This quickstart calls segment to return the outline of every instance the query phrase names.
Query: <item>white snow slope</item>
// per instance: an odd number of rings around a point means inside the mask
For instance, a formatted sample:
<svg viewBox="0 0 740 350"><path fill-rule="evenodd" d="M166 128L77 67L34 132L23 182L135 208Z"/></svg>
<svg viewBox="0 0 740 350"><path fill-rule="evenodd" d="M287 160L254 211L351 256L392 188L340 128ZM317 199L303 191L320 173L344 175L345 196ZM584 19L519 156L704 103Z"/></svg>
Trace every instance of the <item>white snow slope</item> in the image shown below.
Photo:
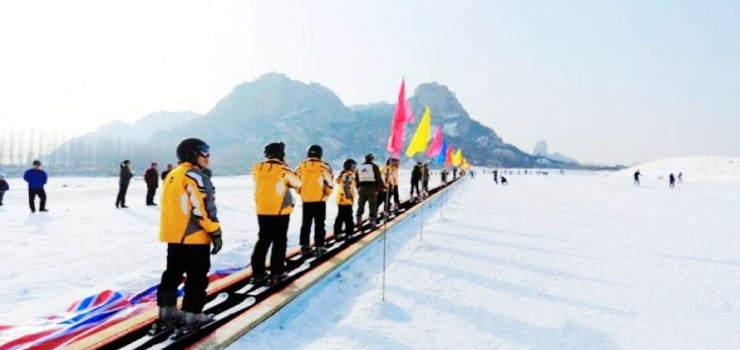
<svg viewBox="0 0 740 350"><path fill-rule="evenodd" d="M669 190L662 185L637 188L619 178L594 176L510 176L510 187L495 186L488 176L477 176L454 195L446 206L423 226L424 238L420 241L418 220L389 234L386 300L382 302L382 256L379 244L273 318L230 348L235 349L566 349L738 349L740 345L740 217L740 187L714 184L685 185L677 190Z"/></svg>
<svg viewBox="0 0 740 350"><path fill-rule="evenodd" d="M589 349L736 349L740 348L740 222L740 187L733 184L695 183L689 180L670 191L664 183L647 183L640 188L620 177L567 175L533 176L509 175L509 187L494 186L490 175L480 174L446 199L449 203L436 213L426 210L423 241L419 241L420 215L389 233L385 302L381 302L382 245L377 244L234 345L234 349ZM123 291L137 291L157 283L165 264L165 246L157 241L158 209L144 207L144 182L135 181L129 191L130 210L114 209L117 179L53 178L48 188L50 213L29 213L21 181L13 178L0 214L2 224L0 310L0 324L12 324L61 311L75 300L108 288ZM213 258L213 268L241 265L247 262L257 235L250 177L216 177L217 201L224 230L225 250ZM290 245L296 244L300 210L291 219ZM331 204L326 227L331 226L335 210Z"/></svg>
<svg viewBox="0 0 740 350"><path fill-rule="evenodd" d="M683 173L684 181L697 182L740 183L740 157L679 157L660 159L648 162L638 165L613 173L613 176L622 177L630 177L639 169L644 178L650 181L655 180L660 176L664 176L664 182L667 186L668 180L668 176L671 172L677 177L679 173Z"/></svg>

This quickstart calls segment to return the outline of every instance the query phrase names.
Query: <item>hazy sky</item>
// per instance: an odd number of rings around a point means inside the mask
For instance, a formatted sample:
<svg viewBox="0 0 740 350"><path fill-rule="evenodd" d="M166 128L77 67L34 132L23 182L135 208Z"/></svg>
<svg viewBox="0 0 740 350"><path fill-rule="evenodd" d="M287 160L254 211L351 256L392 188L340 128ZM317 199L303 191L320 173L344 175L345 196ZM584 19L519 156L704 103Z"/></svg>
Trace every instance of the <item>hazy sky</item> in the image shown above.
<svg viewBox="0 0 740 350"><path fill-rule="evenodd" d="M553 150L589 163L626 163L680 155L740 155L740 0L695 1L667 0L572 1L384 1L99 1L58 1L2 0L0 10L0 128L45 127L60 131L88 132L113 119L132 121L157 110L206 112L236 85L272 71L282 72L296 80L317 82L335 91L346 105L395 100L402 75L411 89L424 82L436 81L450 87L473 118L492 128L507 141L530 153L538 140L545 139Z"/></svg>

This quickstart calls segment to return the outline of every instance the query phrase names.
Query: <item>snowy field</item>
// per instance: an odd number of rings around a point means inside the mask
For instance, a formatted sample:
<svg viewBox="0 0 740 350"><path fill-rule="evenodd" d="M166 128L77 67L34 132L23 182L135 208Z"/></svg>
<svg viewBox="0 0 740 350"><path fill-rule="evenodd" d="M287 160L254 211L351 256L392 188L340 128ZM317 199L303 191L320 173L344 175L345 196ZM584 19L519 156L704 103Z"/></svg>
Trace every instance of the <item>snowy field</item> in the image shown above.
<svg viewBox="0 0 740 350"><path fill-rule="evenodd" d="M32 214L28 206L26 182L18 178L9 178L11 191L5 193L4 206L0 206L0 218L3 242L0 246L0 279L3 283L0 293L0 325L16 324L64 311L74 301L107 289L123 292L139 292L148 287L158 284L166 263L166 245L158 241L160 213L159 207L146 207L145 202L146 186L140 175L136 177L129 188L127 198L128 209L116 209L114 205L118 189L118 178L55 178L52 173L46 187L48 212ZM224 249L213 257L211 270L248 265L258 230L254 208L253 192L254 188L251 176L224 177L215 176L213 180L216 190L218 216L222 224ZM299 200L291 219L289 231L289 246L297 246L301 222L301 205ZM327 206L327 230L333 230L336 206L332 198ZM408 197L410 172L402 170L401 198ZM430 179L430 186L436 186L440 181L436 171Z"/></svg>
<svg viewBox="0 0 740 350"><path fill-rule="evenodd" d="M671 191L666 183L646 180L642 188L633 187L630 178L579 175L509 176L510 187L494 186L488 174L462 185L441 212L432 215L423 227L423 242L419 238L420 225L417 221L389 234L386 301L381 302L381 245L377 245L327 282L234 345L233 349L526 349L740 349L740 186L706 183L686 183Z"/></svg>
<svg viewBox="0 0 740 350"><path fill-rule="evenodd" d="M630 178L553 172L549 177L508 175L509 187L495 186L487 173L462 184L438 212L428 208L421 241L419 216L389 234L386 301L381 303L381 245L374 245L342 270L230 348L235 349L641 349L740 349L740 185L686 182L669 191L667 183L646 178L642 187L634 187ZM73 301L105 289L137 291L157 283L165 264L165 246L157 241L159 209L144 206L144 181L134 181L127 196L130 209L115 209L116 178L52 178L48 188L50 213L29 213L24 183L12 178L1 214L3 233L0 303L0 324L14 324L62 311ZM257 235L250 177L214 177L220 216L224 230L225 249L213 258L214 268L245 265ZM291 219L289 244L295 245L300 224L300 204ZM333 224L335 205L329 205L327 229ZM400 191L406 197L406 185Z"/></svg>

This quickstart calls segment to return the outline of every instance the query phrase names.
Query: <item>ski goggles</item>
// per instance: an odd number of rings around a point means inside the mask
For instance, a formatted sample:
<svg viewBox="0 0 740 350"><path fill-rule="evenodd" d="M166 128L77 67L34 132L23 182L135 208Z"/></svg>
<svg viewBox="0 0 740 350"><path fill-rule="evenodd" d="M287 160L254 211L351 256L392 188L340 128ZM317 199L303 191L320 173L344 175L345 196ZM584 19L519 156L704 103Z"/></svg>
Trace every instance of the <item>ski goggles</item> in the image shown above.
<svg viewBox="0 0 740 350"><path fill-rule="evenodd" d="M197 148L197 150L199 155L205 158L209 158L210 156L210 147L208 146L201 146Z"/></svg>

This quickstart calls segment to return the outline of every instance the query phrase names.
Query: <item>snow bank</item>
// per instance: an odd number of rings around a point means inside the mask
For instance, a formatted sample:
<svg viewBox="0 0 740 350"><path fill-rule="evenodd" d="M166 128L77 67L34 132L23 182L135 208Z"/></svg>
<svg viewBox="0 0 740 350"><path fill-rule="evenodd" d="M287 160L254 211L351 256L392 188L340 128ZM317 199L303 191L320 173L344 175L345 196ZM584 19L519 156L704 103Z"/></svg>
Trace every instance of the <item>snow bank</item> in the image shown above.
<svg viewBox="0 0 740 350"><path fill-rule="evenodd" d="M740 182L740 157L716 157L707 156L703 157L678 157L661 159L648 162L619 171L613 173L612 176L623 177L631 177L638 169L644 177L650 179L656 179L662 176L667 180L668 174L673 173L676 177L681 172L683 173L684 181L693 182L736 183Z"/></svg>

